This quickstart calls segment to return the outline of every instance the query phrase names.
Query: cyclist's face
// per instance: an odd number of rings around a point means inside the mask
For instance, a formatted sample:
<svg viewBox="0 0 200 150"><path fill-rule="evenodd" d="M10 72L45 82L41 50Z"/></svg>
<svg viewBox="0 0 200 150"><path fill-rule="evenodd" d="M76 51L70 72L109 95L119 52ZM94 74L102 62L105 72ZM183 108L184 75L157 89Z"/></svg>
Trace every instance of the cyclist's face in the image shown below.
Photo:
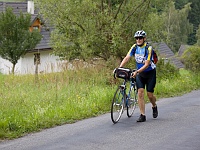
<svg viewBox="0 0 200 150"><path fill-rule="evenodd" d="M142 45L144 43L145 39L146 38L141 37L137 37L135 38L136 40L137 45Z"/></svg>

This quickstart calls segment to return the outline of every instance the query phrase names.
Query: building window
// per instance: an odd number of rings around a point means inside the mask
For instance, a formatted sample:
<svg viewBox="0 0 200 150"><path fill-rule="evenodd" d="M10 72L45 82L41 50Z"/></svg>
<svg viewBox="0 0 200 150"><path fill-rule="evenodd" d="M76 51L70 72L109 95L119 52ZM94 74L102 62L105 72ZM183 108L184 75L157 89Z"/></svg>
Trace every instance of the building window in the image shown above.
<svg viewBox="0 0 200 150"><path fill-rule="evenodd" d="M33 26L33 30L39 30L39 26Z"/></svg>
<svg viewBox="0 0 200 150"><path fill-rule="evenodd" d="M39 64L40 64L40 53L35 53L34 56L34 65Z"/></svg>

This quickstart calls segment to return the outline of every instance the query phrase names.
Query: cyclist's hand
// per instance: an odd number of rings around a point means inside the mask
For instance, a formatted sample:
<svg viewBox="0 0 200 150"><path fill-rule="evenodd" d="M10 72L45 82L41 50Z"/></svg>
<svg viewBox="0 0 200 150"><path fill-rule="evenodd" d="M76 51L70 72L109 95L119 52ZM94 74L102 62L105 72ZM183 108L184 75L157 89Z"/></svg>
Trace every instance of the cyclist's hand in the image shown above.
<svg viewBox="0 0 200 150"><path fill-rule="evenodd" d="M113 75L114 74L116 73L116 69L117 69L116 67L113 71Z"/></svg>
<svg viewBox="0 0 200 150"><path fill-rule="evenodd" d="M135 78L137 74L137 71L136 71L132 73L132 77Z"/></svg>

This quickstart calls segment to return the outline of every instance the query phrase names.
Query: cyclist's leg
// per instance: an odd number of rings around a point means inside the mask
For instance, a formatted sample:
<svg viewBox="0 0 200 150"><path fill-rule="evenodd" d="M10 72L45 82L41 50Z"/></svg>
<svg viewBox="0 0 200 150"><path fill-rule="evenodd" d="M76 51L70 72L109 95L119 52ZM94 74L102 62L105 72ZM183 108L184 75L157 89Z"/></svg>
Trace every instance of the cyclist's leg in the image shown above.
<svg viewBox="0 0 200 150"><path fill-rule="evenodd" d="M144 89L143 88L139 88L138 91L138 104L140 109L140 113L143 115L145 115L145 107L144 94Z"/></svg>
<svg viewBox="0 0 200 150"><path fill-rule="evenodd" d="M147 92L147 95L152 105L152 107L155 107L156 105L156 98L152 92Z"/></svg>
<svg viewBox="0 0 200 150"><path fill-rule="evenodd" d="M156 84L156 70L155 70L151 72L152 74L153 75L148 78L146 90L147 90L147 95L149 99L152 104L152 107L155 107L156 105L156 98L153 93L154 93L154 89Z"/></svg>
<svg viewBox="0 0 200 150"><path fill-rule="evenodd" d="M155 69L152 73L152 76L148 79L147 88L147 95L152 105L153 114L153 118L157 118L158 114L158 112L156 102L156 98L153 93L154 93L154 89L156 84L156 71Z"/></svg>
<svg viewBox="0 0 200 150"><path fill-rule="evenodd" d="M144 81L145 79L138 75L136 77L136 83L138 91L138 105L140 109L140 113L143 115L145 115L145 108L144 93L145 85Z"/></svg>

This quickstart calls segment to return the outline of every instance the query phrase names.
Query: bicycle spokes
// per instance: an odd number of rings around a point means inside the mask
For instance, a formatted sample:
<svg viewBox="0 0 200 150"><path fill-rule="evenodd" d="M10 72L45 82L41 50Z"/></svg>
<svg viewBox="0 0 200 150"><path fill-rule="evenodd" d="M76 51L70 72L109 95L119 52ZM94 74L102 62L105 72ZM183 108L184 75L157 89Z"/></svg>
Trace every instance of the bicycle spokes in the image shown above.
<svg viewBox="0 0 200 150"><path fill-rule="evenodd" d="M135 87L131 86L129 92L128 96L127 100L128 98L127 112L127 116L130 117L132 116L136 107L137 101L137 89L136 91Z"/></svg>
<svg viewBox="0 0 200 150"><path fill-rule="evenodd" d="M124 106L124 94L122 94L123 92L120 87L116 90L114 97L113 98L111 109L111 118L113 122L113 123L117 123L121 117L123 112Z"/></svg>

